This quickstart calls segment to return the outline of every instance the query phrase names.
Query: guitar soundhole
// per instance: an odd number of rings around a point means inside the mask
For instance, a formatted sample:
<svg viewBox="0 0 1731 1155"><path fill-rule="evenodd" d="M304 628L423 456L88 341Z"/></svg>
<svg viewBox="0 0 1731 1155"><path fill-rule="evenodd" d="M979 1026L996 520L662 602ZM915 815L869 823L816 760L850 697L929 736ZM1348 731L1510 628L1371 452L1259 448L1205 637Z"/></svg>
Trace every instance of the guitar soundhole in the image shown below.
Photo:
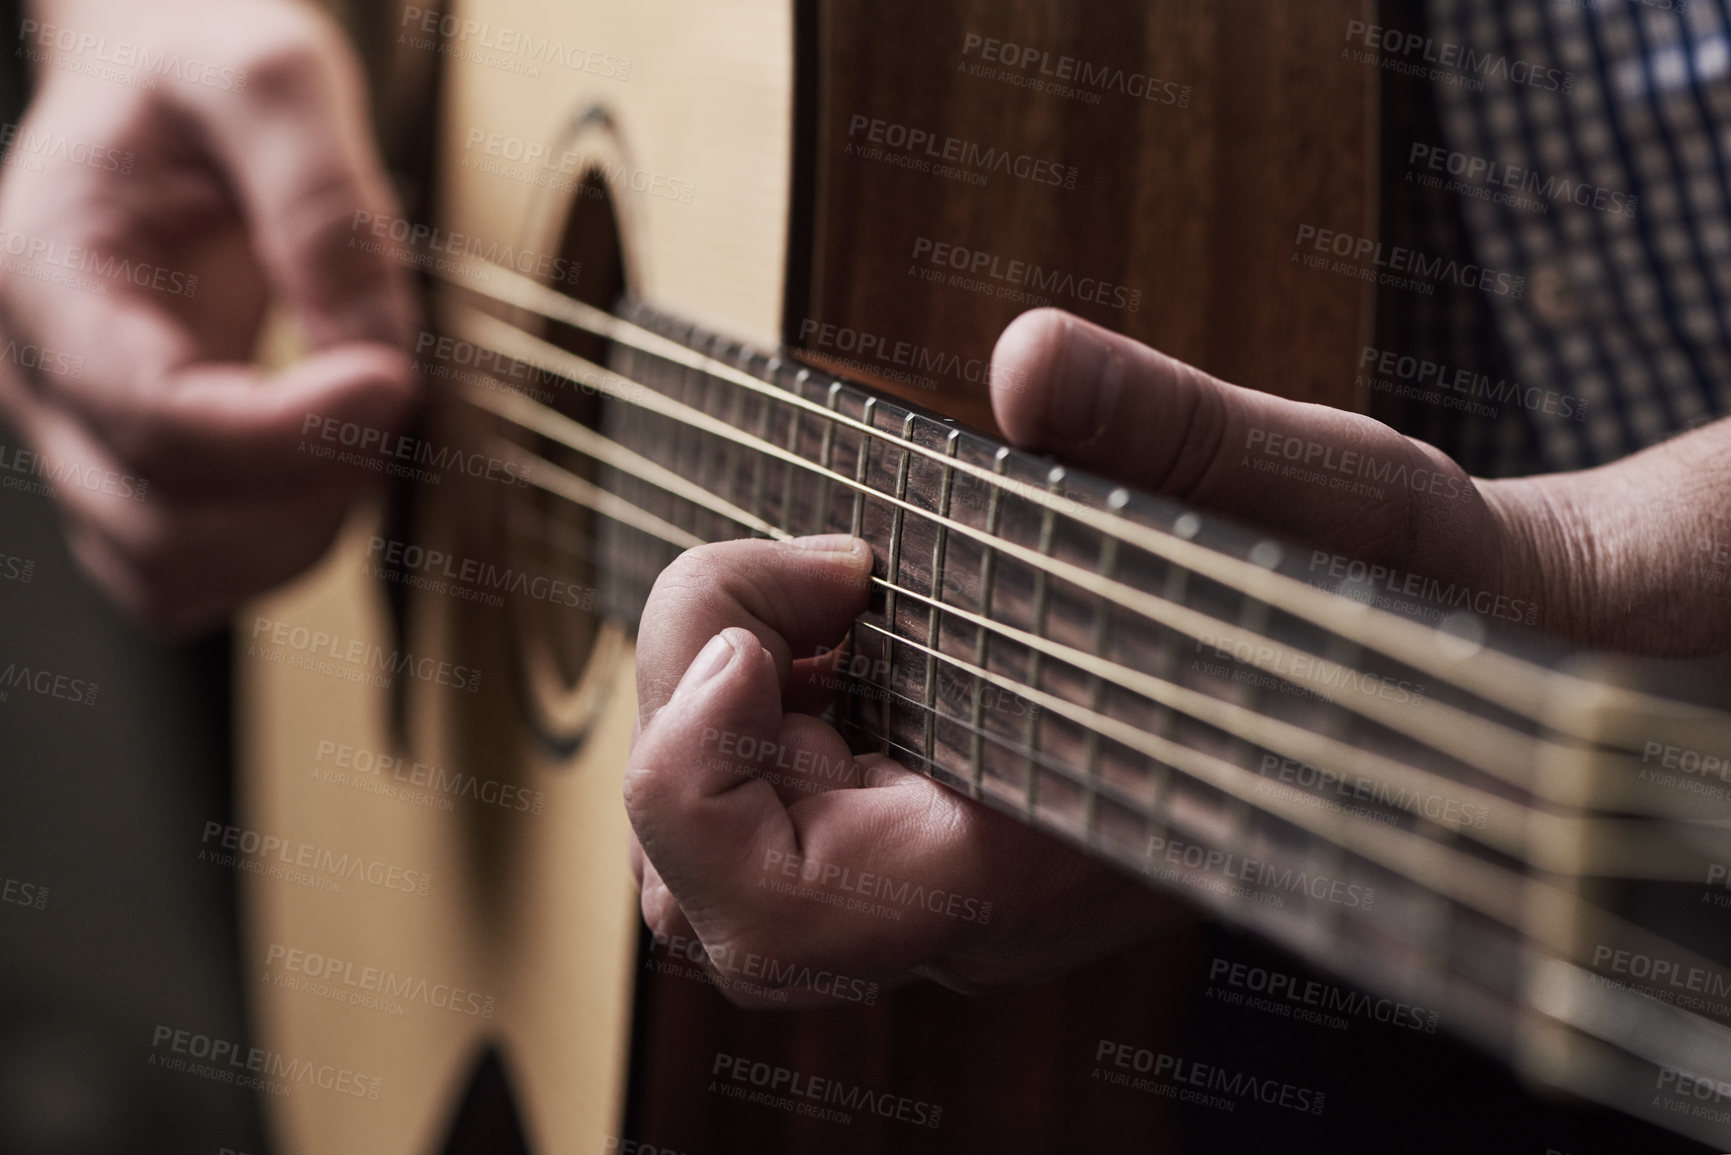
<svg viewBox="0 0 1731 1155"><path fill-rule="evenodd" d="M515 668L529 729L559 754L573 753L597 709L596 695L585 687L586 674L605 683L606 671L593 670L596 658L610 655L618 630L605 628L607 574L596 515L586 507L537 486L508 491L506 537L516 570L548 579L532 596L511 599L512 633L518 658ZM561 226L553 232L551 283L559 292L610 311L628 287L627 266L614 194L598 170L590 169L572 194ZM602 399L565 381L538 379L529 383L534 398L592 429L601 426ZM549 341L599 365L608 362L607 341L595 335L535 318L519 319ZM528 445L536 455L591 483L599 481L594 461L551 440L539 437Z"/></svg>

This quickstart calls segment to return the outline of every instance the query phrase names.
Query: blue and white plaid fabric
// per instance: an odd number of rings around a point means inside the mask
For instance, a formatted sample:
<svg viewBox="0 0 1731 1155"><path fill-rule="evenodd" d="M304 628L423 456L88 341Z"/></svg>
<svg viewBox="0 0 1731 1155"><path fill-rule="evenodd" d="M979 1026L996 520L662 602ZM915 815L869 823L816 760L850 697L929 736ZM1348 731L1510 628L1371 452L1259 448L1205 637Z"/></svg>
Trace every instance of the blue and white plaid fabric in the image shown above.
<svg viewBox="0 0 1731 1155"><path fill-rule="evenodd" d="M1436 42L1489 59L1560 71L1566 79L1556 86L1520 81L1527 69L1497 64L1432 84L1437 126L1457 168L1476 167L1475 191L1453 186L1462 245L1482 264L1526 276L1527 290L1518 298L1487 295L1469 307L1487 313L1508 372L1523 385L1570 394L1586 402L1586 420L1566 420L1524 407L1506 408L1491 428L1446 431L1438 440L1481 472L1505 474L1589 466L1619 457L1725 413L1731 389L1731 0L1428 0L1426 33ZM1443 415L1411 413L1410 431L1424 437Z"/></svg>

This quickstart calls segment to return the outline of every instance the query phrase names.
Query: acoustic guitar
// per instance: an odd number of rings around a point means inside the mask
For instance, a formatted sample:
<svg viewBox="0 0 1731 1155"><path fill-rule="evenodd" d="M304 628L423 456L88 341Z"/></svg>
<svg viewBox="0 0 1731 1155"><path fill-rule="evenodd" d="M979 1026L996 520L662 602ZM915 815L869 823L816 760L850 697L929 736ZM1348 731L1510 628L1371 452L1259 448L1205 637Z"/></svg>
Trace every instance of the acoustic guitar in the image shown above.
<svg viewBox="0 0 1731 1155"><path fill-rule="evenodd" d="M1028 306L1063 306L1245 386L1355 408L1377 286L1304 260L1303 229L1375 237L1378 69L1341 49L1375 14L1359 0L1280 4L1235 0L1074 5L1052 0L497 0L372 9L361 23L389 147L421 175L401 221L356 220L353 243L380 246L425 276L428 319L414 352L433 401L419 428L391 435L308 416L305 451L394 478L393 500L357 521L318 569L241 620L244 780L238 829L217 835L243 854L258 1026L270 1054L349 1073L333 1086L276 1080L265 1097L286 1152L497 1150L503 1132L531 1151L1079 1149L1088 1135L1170 1141L1181 1094L1303 1117L1327 1109L1310 1071L1239 1071L1162 1049L1199 948L1187 932L1038 989L975 1000L830 976L831 1011L739 1013L713 987L794 981L642 937L618 791L634 715L631 637L653 578L680 551L709 540L849 530L874 544L873 608L854 625L832 716L851 738L1337 975L1322 1012L1380 1007L1481 1046L1530 1079L1724 1147L1731 1138L1731 976L1714 932L1726 875L1730 717L1637 684L1630 668L1562 650L1403 584L1004 446L985 402L994 336ZM859 898L889 932L920 880L891 880ZM1237 997L1310 1002L1244 977Z"/></svg>

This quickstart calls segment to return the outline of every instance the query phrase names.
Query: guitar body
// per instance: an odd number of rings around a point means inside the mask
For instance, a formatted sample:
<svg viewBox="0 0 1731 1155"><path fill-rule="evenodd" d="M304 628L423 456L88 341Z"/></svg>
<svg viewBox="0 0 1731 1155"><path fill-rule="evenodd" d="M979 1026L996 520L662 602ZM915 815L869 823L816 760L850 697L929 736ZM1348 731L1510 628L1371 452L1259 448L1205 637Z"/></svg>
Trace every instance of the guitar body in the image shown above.
<svg viewBox="0 0 1731 1155"><path fill-rule="evenodd" d="M515 266L601 308L629 296L764 350L784 347L941 412L989 428L984 367L1003 324L1041 300L1133 335L1231 380L1311 400L1353 405L1353 366L1370 324L1370 286L1294 264L1293 237L1302 225L1374 236L1375 71L1337 60L1339 31L1365 4L1129 3L725 0L471 0L453 5L454 34L408 15L385 37L400 60L440 63L438 229L530 257ZM359 518L319 569L256 607L242 623L242 827L290 846L245 876L247 947L263 1044L274 1053L356 1073L377 1095L301 1086L267 1098L285 1152L409 1155L440 1149L480 1054L499 1052L531 1151L605 1151L624 1139L672 1150L1054 1150L1133 1140L1155 1150L1171 1145L1162 1101L1089 1087L1085 1058L1099 1038L1156 1039L1170 1027L1193 979L1185 934L1040 988L971 1000L921 987L832 1011L744 1014L662 954L644 960L619 790L635 709L629 628L579 599L502 587L495 605L462 566L491 564L590 594L654 579L609 568L592 549L598 522L495 470L462 467L400 485L408 500ZM859 1113L849 1127L724 1098L707 1089L717 1053L738 1054L944 1106L935 1129ZM453 396L466 354L429 336L417 354L434 398L420 441L489 456L487 424ZM500 47L504 29L565 46L563 61ZM365 860L359 873L304 868L323 852ZM560 394L552 406L587 421L594 400Z"/></svg>

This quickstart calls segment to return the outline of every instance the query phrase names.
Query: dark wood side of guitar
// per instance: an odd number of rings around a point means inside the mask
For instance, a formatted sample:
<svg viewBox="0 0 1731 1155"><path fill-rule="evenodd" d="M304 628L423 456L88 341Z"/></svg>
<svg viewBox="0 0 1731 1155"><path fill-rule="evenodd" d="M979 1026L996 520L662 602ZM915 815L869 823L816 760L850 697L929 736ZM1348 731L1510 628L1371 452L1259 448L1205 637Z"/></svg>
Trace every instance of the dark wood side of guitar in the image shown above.
<svg viewBox="0 0 1731 1155"><path fill-rule="evenodd" d="M815 359L974 424L991 427L983 377L997 333L1029 304L992 288L1019 289L1190 361L1225 379L1295 398L1357 408L1353 364L1370 328L1370 285L1296 264L1294 240L1300 225L1374 235L1375 70L1340 59L1344 29L1368 9L1364 0L1163 0L1147 3L1059 0L820 0L800 5L801 70L785 333ZM1176 1131L1165 1100L1091 1080L1092 1059L1102 1038L1151 1045L1170 1037L1183 1001L1196 991L1198 937L1184 932L1034 988L967 999L928 984L885 993L874 1006L803 1012L739 1012L704 984L641 969L627 1136L682 1152L1039 1152L1104 1149L1174 1150ZM717 1054L739 1056L944 1106L942 1125L931 1130L857 1111L849 1127L706 1093ZM1075 168L1073 189L986 168L983 186L849 150L874 144L857 117L944 137ZM1015 281L1011 261L1141 294L1134 310L1108 289L1104 303ZM1097 101L1034 91L997 75L1054 81L1060 56L1090 65ZM1048 53L1023 69L987 62L988 77L967 70L983 62L970 34ZM921 238L988 255L979 269L938 268L915 249ZM1162 87L1153 101L1126 93L1132 74ZM885 339L867 351L841 330ZM884 152L940 163L920 148ZM987 287L948 284L950 271Z"/></svg>

